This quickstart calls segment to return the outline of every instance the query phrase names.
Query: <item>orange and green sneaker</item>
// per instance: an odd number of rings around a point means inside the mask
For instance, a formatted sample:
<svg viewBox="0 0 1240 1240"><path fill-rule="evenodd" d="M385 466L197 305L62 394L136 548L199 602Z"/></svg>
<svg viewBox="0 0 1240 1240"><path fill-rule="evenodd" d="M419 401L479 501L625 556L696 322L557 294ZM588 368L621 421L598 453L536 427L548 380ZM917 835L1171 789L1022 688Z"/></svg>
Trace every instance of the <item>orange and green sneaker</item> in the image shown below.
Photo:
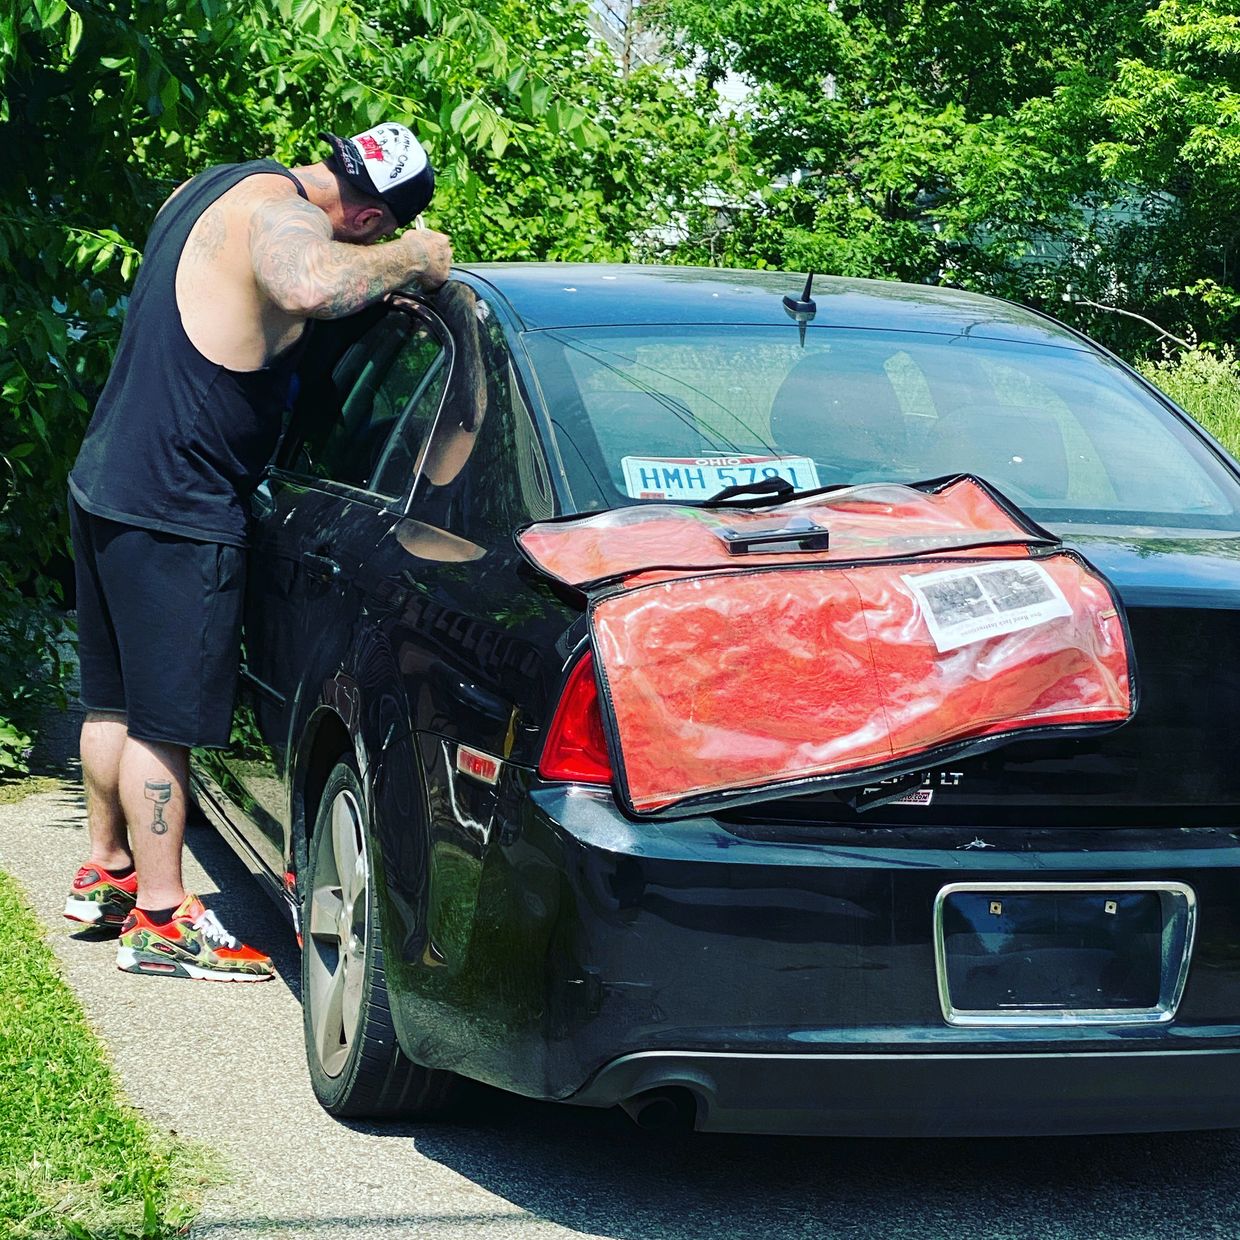
<svg viewBox="0 0 1240 1240"><path fill-rule="evenodd" d="M133 872L121 879L97 864L87 863L79 868L73 879L71 890L64 909L64 915L67 919L98 927L119 928L136 905L137 877Z"/></svg>
<svg viewBox="0 0 1240 1240"><path fill-rule="evenodd" d="M253 982L267 980L274 975L274 966L267 956L241 943L226 931L214 913L206 908L196 896L188 894L166 925L155 925L135 906L121 928L117 957L117 968L131 973L221 981Z"/></svg>

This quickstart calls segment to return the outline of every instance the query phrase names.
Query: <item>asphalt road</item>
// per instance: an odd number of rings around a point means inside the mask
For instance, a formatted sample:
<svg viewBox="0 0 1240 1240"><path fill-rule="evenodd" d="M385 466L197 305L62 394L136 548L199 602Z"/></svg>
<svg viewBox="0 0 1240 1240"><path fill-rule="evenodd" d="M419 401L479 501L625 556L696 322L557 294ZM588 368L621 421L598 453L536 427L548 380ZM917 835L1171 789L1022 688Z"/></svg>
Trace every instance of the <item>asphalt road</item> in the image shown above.
<svg viewBox="0 0 1240 1240"><path fill-rule="evenodd" d="M82 792L71 774L63 789L0 808L0 867L20 880L40 914L68 979L109 1050L129 1096L158 1130L172 1131L210 1147L229 1180L208 1193L194 1240L247 1240L259 1236L321 1240L411 1237L602 1237L674 1240L827 1237L1183 1237L1240 1235L1240 1131L1094 1139L886 1141L691 1136L668 1142L647 1137L621 1115L530 1102L478 1088L454 1125L380 1126L335 1123L317 1107L308 1085L302 1047L296 946L289 929L219 837L207 828L190 832L189 880L231 929L273 953L281 976L260 986L213 985L124 975L114 969L114 946L76 933L60 916L69 878L86 853Z"/></svg>

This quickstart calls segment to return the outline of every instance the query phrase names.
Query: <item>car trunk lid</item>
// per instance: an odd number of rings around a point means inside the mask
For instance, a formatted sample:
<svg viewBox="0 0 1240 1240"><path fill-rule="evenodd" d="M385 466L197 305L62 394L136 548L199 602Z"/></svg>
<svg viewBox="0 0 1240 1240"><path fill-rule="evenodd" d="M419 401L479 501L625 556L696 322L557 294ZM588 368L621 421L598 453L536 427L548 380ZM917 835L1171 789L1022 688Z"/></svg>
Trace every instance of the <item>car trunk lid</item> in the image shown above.
<svg viewBox="0 0 1240 1240"><path fill-rule="evenodd" d="M1232 726L1240 707L1240 538L1209 533L1081 533L1063 528L1064 537L1107 574L1126 605L1140 690L1137 714L1123 729L1101 736L1031 742L1016 741L981 756L927 769L900 800L857 811L844 792L767 801L720 815L737 822L852 823L859 825L1054 826L1091 827L1234 825L1240 815L1240 761Z"/></svg>

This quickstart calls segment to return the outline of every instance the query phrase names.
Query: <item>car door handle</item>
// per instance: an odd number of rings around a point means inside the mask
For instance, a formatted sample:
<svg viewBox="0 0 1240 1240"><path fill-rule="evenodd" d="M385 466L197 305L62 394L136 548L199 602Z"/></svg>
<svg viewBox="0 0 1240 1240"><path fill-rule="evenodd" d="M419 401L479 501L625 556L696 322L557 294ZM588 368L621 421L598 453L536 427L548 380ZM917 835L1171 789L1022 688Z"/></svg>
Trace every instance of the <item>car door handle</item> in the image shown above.
<svg viewBox="0 0 1240 1240"><path fill-rule="evenodd" d="M261 520L273 514L276 508L276 503L269 478L264 477L251 494L251 510L255 517Z"/></svg>
<svg viewBox="0 0 1240 1240"><path fill-rule="evenodd" d="M339 577L341 571L339 563L327 555L306 552L302 556L302 562L312 575L328 581L333 581Z"/></svg>

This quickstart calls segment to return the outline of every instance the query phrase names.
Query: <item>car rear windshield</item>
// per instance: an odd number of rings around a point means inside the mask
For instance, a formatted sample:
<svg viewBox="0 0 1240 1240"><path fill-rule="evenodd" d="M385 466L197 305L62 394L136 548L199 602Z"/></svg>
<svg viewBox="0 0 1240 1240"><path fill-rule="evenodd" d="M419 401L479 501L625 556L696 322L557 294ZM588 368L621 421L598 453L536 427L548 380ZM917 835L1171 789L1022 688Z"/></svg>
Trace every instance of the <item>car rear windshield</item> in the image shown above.
<svg viewBox="0 0 1240 1240"><path fill-rule="evenodd" d="M1086 349L943 334L811 327L802 346L792 324L786 328L751 326L603 327L527 332L525 338L554 427L556 442L578 512L661 499L704 500L727 485L783 476L799 489L874 481L915 481L963 471L982 476L1035 516L1051 521L1223 530L1240 530L1240 487L1207 446L1118 365Z"/></svg>

